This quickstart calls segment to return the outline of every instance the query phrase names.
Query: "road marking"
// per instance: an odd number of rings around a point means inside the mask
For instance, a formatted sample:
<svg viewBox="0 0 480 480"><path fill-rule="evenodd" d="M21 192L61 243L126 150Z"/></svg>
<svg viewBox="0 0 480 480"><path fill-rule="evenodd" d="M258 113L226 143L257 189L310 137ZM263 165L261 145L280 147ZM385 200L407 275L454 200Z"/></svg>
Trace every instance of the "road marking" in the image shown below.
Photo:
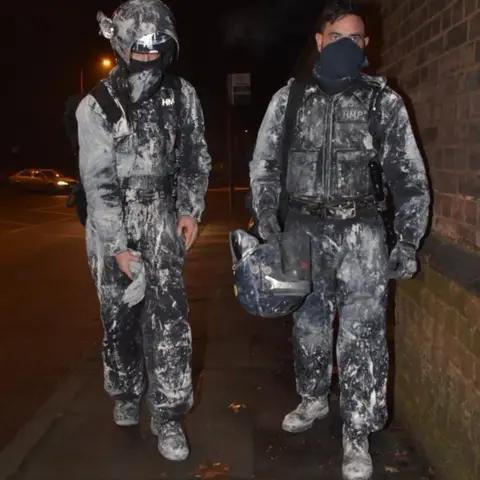
<svg viewBox="0 0 480 480"><path fill-rule="evenodd" d="M46 237L63 238L75 239L80 240L85 240L85 235L81 235L79 234L75 235L71 234L58 234L49 233L45 234Z"/></svg>
<svg viewBox="0 0 480 480"><path fill-rule="evenodd" d="M10 233L17 233L26 231L41 227L58 224L63 223L67 223L65 222L69 219L63 218L62 219L58 219L53 221L41 223L42 224L34 224L3 232L0 232L0 235L4 235Z"/></svg>
<svg viewBox="0 0 480 480"><path fill-rule="evenodd" d="M2 223L18 225L27 226L32 224L26 222L22 222L7 220L0 219L0 223Z"/></svg>
<svg viewBox="0 0 480 480"><path fill-rule="evenodd" d="M30 209L29 211L33 212L46 214L53 215L61 215L65 216L74 217L77 215L73 213L58 212L52 211L44 211L47 209Z"/></svg>
<svg viewBox="0 0 480 480"><path fill-rule="evenodd" d="M48 210L61 208L65 208L65 206L63 205L54 205L52 206L48 206L37 208L30 208L29 211L35 211Z"/></svg>

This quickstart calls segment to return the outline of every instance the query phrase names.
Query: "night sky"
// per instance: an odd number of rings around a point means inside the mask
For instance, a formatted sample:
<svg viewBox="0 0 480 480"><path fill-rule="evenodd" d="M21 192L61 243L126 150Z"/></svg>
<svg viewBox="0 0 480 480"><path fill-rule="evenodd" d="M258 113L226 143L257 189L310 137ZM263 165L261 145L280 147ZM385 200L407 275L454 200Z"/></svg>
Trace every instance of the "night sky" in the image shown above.
<svg viewBox="0 0 480 480"><path fill-rule="evenodd" d="M69 146L65 138L62 121L65 100L68 96L79 92L81 67L85 73L85 90L89 90L105 73L100 64L102 57L112 57L109 42L98 34L96 11L101 10L109 16L121 2L105 0L76 2L49 0L28 5L12 2L7 9L8 26L6 55L7 93L4 108L8 126L2 137L2 164L9 160L13 146L20 146L21 158L16 160L20 167L40 165L44 167L61 166L68 161ZM323 4L322 0L225 0L172 0L165 2L170 5L176 18L180 42L180 59L172 70L191 82L197 90L204 109L209 141L214 159L224 154L222 148L225 142L226 94L227 73L252 72L253 105L242 112L242 127L256 129L272 94L286 82L297 57L308 41L312 42L312 30Z"/></svg>

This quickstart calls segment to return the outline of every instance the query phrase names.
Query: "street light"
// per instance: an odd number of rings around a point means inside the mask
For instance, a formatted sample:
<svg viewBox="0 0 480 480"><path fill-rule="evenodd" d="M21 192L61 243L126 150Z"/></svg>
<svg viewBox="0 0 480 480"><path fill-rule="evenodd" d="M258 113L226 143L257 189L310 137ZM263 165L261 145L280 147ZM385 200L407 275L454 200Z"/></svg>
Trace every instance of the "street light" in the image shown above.
<svg viewBox="0 0 480 480"><path fill-rule="evenodd" d="M84 73L83 66L80 70L80 93L83 98L84 92ZM103 58L100 63L103 68L107 69L111 67L112 67L113 63L109 58Z"/></svg>

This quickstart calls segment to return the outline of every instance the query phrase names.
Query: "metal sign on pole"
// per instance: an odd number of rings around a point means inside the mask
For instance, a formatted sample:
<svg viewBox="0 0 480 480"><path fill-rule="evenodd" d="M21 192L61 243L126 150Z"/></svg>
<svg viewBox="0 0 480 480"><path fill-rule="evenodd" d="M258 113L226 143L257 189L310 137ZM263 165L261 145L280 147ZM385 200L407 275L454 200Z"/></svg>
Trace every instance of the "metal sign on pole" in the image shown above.
<svg viewBox="0 0 480 480"><path fill-rule="evenodd" d="M228 91L229 103L231 106L246 105L250 104L251 96L251 82L250 73L237 73L235 74L229 74L228 79Z"/></svg>
<svg viewBox="0 0 480 480"><path fill-rule="evenodd" d="M228 154L229 172L229 203L230 215L232 214L233 206L234 183L233 178L233 160L234 156L232 150L233 146L232 119L232 109L236 106L240 106L249 105L251 101L251 82L250 73L236 73L234 74L229 74L227 81L228 98L227 127Z"/></svg>

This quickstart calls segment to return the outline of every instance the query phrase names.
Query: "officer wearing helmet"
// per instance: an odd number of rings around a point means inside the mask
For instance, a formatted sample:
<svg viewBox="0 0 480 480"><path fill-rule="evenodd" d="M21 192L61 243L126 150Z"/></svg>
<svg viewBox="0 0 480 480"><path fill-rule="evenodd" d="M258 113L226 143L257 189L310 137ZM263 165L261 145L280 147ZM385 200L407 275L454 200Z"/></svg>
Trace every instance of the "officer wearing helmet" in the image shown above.
<svg viewBox="0 0 480 480"><path fill-rule="evenodd" d="M183 270L186 253L195 241L203 210L211 163L204 136L204 120L201 106L193 86L177 76L174 83L166 69L178 55L179 47L172 13L161 0L129 0L118 7L111 19L100 12L97 17L102 35L110 40L116 59L116 66L101 84L113 100L120 113L112 123L94 95L86 95L77 109L80 173L87 200L86 232L88 260L99 298L103 328L104 387L114 400L113 419L119 427L139 424L140 403L144 393L151 415L151 432L158 437L158 450L168 460L184 460L190 452L180 421L192 406L191 333L187 318L188 306L183 280Z"/></svg>

